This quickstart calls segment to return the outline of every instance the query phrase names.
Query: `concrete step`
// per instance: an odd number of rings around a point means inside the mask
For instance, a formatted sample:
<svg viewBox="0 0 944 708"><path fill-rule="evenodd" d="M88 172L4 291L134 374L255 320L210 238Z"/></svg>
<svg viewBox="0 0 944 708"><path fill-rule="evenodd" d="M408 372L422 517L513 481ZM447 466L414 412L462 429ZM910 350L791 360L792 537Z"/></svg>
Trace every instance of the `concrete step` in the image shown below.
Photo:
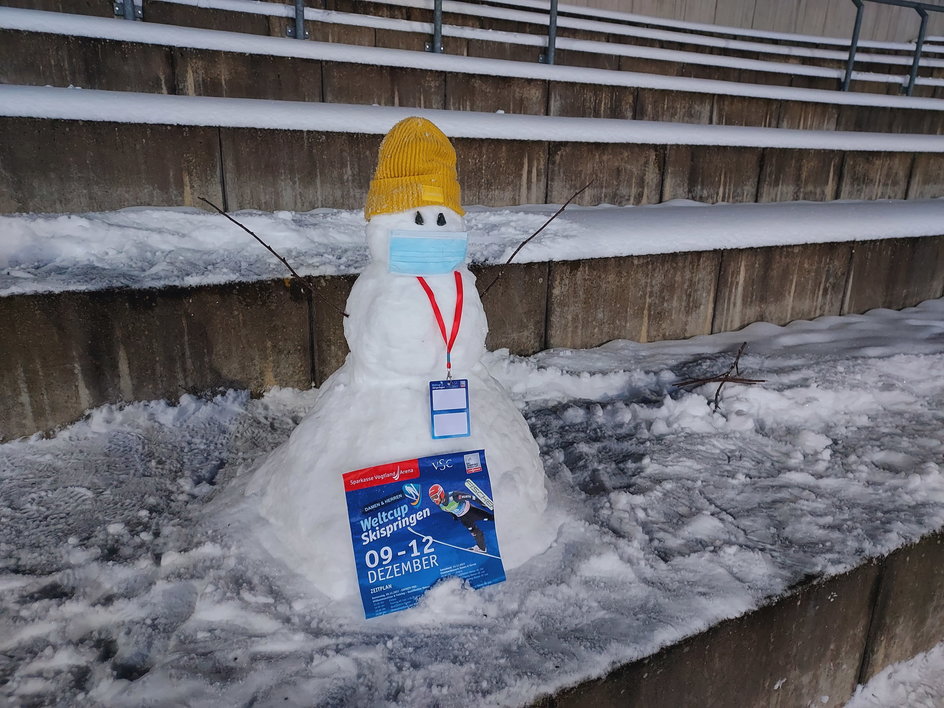
<svg viewBox="0 0 944 708"><path fill-rule="evenodd" d="M857 685L865 683L886 667L925 652L944 640L944 625L938 619L944 608L944 534L938 532L843 574L808 582L776 602L732 620L728 620L652 656L616 668L600 679L589 681L534 703L544 708L650 706L696 707L705 706L845 706Z"/></svg>
<svg viewBox="0 0 944 708"><path fill-rule="evenodd" d="M759 126L917 133L944 132L944 101L866 95L636 74L600 69L584 69L310 42L298 42L224 32L43 13L0 10L0 83L46 85L176 94L394 105L456 110L518 113Z"/></svg>
<svg viewBox="0 0 944 708"><path fill-rule="evenodd" d="M842 68L847 60L849 39L844 40L844 46L826 45L812 45L808 42L797 42L785 35L775 41L760 37L743 36L737 29L729 27L720 31L710 26L657 27L643 21L625 22L610 16L596 17L593 10L584 7L585 15L572 12L558 13L557 38L564 38L720 54L740 58L780 60ZM549 23L547 5L532 7L518 7L515 3L473 2L458 2L454 0L444 4L444 15L449 18L448 24L486 28L495 31L519 32L546 37ZM382 17L393 17L412 21L433 22L431 4L425 0L333 0L326 5L330 10ZM857 54L857 63L873 71L896 71L895 67L910 66L913 58L913 46L887 44L879 51L863 45ZM935 55L944 49L931 43L928 54L922 53L923 64L929 69L937 65Z"/></svg>
<svg viewBox="0 0 944 708"><path fill-rule="evenodd" d="M728 40L752 41L767 44L847 51L854 17L854 7L844 4L823 2L814 7L805 7L792 24L787 17L797 10L788 2L772 8L759 3L755 9L749 2L737 7L698 5L670 8L629 2L632 12L606 10L563 3L559 4L559 17L608 23L616 27L623 26L675 32ZM878 54L911 54L917 30L916 17L910 9L870 4L864 17L860 50ZM85 14L109 17L114 15L113 0L0 0L0 6ZM476 6L547 14L546 0L466 0L454 6L467 5L466 16L477 16ZM307 0L309 8L357 12L371 4L348 0ZM944 26L939 17L932 13L924 53L929 56L944 54L944 37L935 36L936 27ZM906 41L868 39L869 35L893 35L903 29ZM387 7L404 4L399 0L387 0ZM389 9L378 13L384 17L396 12Z"/></svg>
<svg viewBox="0 0 944 708"><path fill-rule="evenodd" d="M679 34L664 38L662 29L653 37L638 37L561 27L556 62L562 64L738 81L738 71L753 70L756 82L831 89L837 88L845 65L844 53L838 50L819 50ZM358 2L338 8L366 10L367 14L308 9L306 31L315 40L423 50L432 34L428 9ZM464 13L446 13L443 46L446 53L536 62L546 43L546 25L478 16L474 5L455 3ZM196 6L168 0L151 0L146 10L147 21L282 36L293 22L294 9L279 3L256 4L249 11L228 0L211 0ZM851 90L898 94L911 66L909 57L863 52L856 60L860 78L852 83ZM915 89L915 95L932 96L941 86L932 78L941 75L943 59L927 58L920 74L933 77ZM529 12L522 16L544 19L540 14Z"/></svg>
<svg viewBox="0 0 944 708"><path fill-rule="evenodd" d="M680 8L649 5L650 15L644 14L639 3L628 2L622 10L610 10L564 3L558 5L559 15L636 26L693 33L725 39L740 39L768 43L848 51L855 12L854 7L843 6L844 13L835 13L829 2L806 7L799 13L794 3L786 2L773 7L761 4L734 6L692 6ZM914 38L917 34L918 18L909 8L890 6L870 5L864 16L859 48L878 53L911 53L915 45ZM469 3L547 12L547 3L542 0L465 0ZM924 50L930 54L944 54L944 39L928 35ZM906 29L904 41L889 38L900 29ZM890 14L895 22L903 22L903 27L889 26ZM943 23L935 17L930 17L929 27ZM796 11L795 22L791 22L789 16ZM826 21L829 14L835 15L832 22ZM868 37L885 33L882 39ZM750 11L753 17L743 16Z"/></svg>
<svg viewBox="0 0 944 708"><path fill-rule="evenodd" d="M0 133L5 168L0 174L0 212L35 211L53 212L94 211L142 205L166 206L199 205L198 195L205 195L230 209L307 210L318 207L361 208L381 138L397 120L417 112L431 118L455 141L466 203L493 206L529 203L561 203L593 180L577 202L584 204L651 204L679 198L705 202L761 202L805 200L930 198L944 196L944 140L941 136L824 131L497 114L316 103L145 94L0 85Z"/></svg>
<svg viewBox="0 0 944 708"><path fill-rule="evenodd" d="M897 309L944 296L944 232L939 199L914 204L924 217L914 216L908 202L793 204L785 214L783 205L667 206L625 210L625 238L610 239L607 251L591 248L598 209L567 211L562 217L576 234L569 258L558 249L551 258L511 264L484 301L490 327L487 346L526 355L551 347L590 348L614 339L654 341L736 330L758 320L782 325L794 320L863 312L878 307ZM131 264L102 290L104 263L91 276L84 262L42 291L0 296L0 439L28 435L74 421L90 407L117 401L149 400L222 387L261 392L274 385L301 388L324 381L343 361L347 353L341 312L355 277L351 271L309 278L319 297L311 300L296 282L275 278L245 282L220 282L212 277L224 255L207 262L196 258L192 269L147 286L174 266ZM669 223L681 220L688 247L660 250ZM494 280L500 267L494 261L474 266L480 291ZM751 243L788 244L757 247L730 246L730 233L769 233ZM303 274L320 271L316 246L293 264ZM233 250L251 239L234 227ZM260 245L257 258L268 264L268 255ZM201 223L212 217L196 213L190 218ZM187 217L177 212L174 224ZM69 269L59 262L52 270Z"/></svg>
<svg viewBox="0 0 944 708"><path fill-rule="evenodd" d="M677 42L640 40L625 44L621 36L609 36L600 41L562 36L558 44L558 63L661 74L739 81L743 72L750 72L748 81L803 87L835 89L842 74L842 61L837 57L827 60L832 66L816 66L821 60L797 55L804 48L789 48L786 55L756 54L757 49L742 43L732 50L730 41L713 39L706 45L689 45ZM226 0L211 0L195 5L153 0L144 12L148 21L266 35L285 36L286 29L292 24L293 7L279 3L233 3ZM307 13L313 17L305 26L312 39L350 44L423 50L430 38L431 28L425 23L405 22L387 17L331 12L310 8ZM448 53L536 62L546 41L541 34L455 25L446 27L444 49ZM910 63L899 57L900 64L888 67L878 54L878 63L864 64L869 55L863 52L857 65L866 69L852 84L852 90L898 94ZM916 86L915 95L939 95L942 86L933 77ZM599 35L580 30L576 34L599 39ZM934 77L941 67L929 66L929 72ZM389 5L378 11L390 13Z"/></svg>
<svg viewBox="0 0 944 708"><path fill-rule="evenodd" d="M705 46L678 45L676 50L646 45L661 44L645 39L606 36L603 41L562 37L558 42L558 64L650 73L660 75L705 78L835 90L843 74L842 52L831 50L837 56L826 61L797 54L814 50L787 46L787 54L757 54L749 43L712 38ZM294 26L294 7L278 3L248 3L229 0L207 0L196 5L154 0L154 6L145 13L149 23L160 22L190 27L202 27L284 37L287 29ZM310 37L322 41L423 51L430 39L431 25L426 23L309 8L307 30ZM534 64L547 43L544 35L447 25L444 30L446 53L515 60ZM911 62L905 57L893 58L900 64L863 64L870 54L861 53L858 63L851 89L858 91L899 94ZM941 79L920 78L913 94L921 96L939 96L944 87ZM927 74L944 71L944 59L930 58ZM379 11L389 14L398 10L382 4ZM580 29L582 36L597 36Z"/></svg>

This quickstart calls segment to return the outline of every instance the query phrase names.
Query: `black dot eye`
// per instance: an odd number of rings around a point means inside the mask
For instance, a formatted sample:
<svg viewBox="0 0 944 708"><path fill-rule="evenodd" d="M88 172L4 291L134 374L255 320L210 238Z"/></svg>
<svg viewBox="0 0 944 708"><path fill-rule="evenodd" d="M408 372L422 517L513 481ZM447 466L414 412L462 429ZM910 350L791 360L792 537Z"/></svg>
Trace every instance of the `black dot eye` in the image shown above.
<svg viewBox="0 0 944 708"><path fill-rule="evenodd" d="M415 224L419 225L423 225L424 224L424 220L422 214L418 211L417 210L415 217Z"/></svg>
<svg viewBox="0 0 944 708"><path fill-rule="evenodd" d="M441 211L438 215L437 220L437 225L440 226L445 226L446 224L446 220L443 213Z"/></svg>

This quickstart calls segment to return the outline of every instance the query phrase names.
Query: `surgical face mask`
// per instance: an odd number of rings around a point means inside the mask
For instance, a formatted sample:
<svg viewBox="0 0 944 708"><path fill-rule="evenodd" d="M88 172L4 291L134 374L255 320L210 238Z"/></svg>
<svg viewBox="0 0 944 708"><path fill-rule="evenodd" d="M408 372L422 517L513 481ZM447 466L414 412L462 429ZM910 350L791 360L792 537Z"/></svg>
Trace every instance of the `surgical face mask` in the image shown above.
<svg viewBox="0 0 944 708"><path fill-rule="evenodd" d="M465 261L467 250L468 232L423 231L417 230L393 230L390 235L389 248L389 272L415 276L451 273Z"/></svg>

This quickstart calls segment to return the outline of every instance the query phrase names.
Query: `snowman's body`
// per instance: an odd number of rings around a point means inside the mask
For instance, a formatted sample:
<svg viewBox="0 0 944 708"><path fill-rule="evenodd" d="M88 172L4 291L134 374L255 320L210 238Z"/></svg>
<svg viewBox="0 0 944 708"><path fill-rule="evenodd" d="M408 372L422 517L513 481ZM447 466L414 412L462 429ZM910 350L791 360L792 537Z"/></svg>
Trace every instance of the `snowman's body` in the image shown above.
<svg viewBox="0 0 944 708"><path fill-rule="evenodd" d="M481 363L488 326L473 276L463 263L454 270L461 274L463 301L460 324L451 355L453 378L468 380L471 411L471 436L433 440L430 429L429 382L446 378L446 347L429 298L416 277L389 272L388 255L390 232L396 229L422 230L415 225L421 218L426 229L465 230L461 216L444 207L424 207L407 212L375 216L368 225L368 243L373 260L356 281L347 304L344 330L351 352L342 367L323 384L313 408L285 444L269 457L250 482L248 493L259 495L261 513L272 523L283 554L323 592L335 599L358 594L342 474L379 464L462 450L484 449L493 485L496 526L505 568L512 569L546 548L554 531L544 519L546 492L538 448L519 410ZM451 272L424 276L442 313L447 335L453 326L457 293L455 274Z"/></svg>

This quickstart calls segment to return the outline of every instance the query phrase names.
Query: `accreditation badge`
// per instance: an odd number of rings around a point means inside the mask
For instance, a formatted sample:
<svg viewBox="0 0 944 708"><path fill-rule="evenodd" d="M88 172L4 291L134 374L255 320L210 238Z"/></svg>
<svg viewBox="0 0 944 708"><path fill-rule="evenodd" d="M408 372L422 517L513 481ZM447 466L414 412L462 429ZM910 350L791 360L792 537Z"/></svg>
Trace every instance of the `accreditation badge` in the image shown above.
<svg viewBox="0 0 944 708"><path fill-rule="evenodd" d="M343 474L358 583L366 617L370 618L413 607L427 589L444 577L460 577L476 589L504 581L505 575L495 529L494 503L484 450L473 450L389 463Z"/></svg>
<svg viewBox="0 0 944 708"><path fill-rule="evenodd" d="M464 437L470 436L471 430L468 379L447 379L429 382L429 392L431 435L433 439Z"/></svg>

